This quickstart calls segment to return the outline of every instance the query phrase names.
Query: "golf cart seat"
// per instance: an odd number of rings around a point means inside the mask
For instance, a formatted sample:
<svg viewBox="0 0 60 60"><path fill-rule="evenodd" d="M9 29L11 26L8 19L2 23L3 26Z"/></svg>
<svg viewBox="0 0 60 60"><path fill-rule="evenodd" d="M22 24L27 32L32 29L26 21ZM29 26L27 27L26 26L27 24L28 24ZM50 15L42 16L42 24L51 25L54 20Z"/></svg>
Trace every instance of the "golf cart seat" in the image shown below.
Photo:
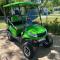
<svg viewBox="0 0 60 60"><path fill-rule="evenodd" d="M11 18L12 23L16 28L20 30L21 29L23 29L22 21L19 16L15 15L14 14Z"/></svg>
<svg viewBox="0 0 60 60"><path fill-rule="evenodd" d="M14 15L15 16L12 16L10 21L8 22L10 22L9 27L10 31L13 30L11 31L15 31L11 33L16 37L21 35L22 30L24 27L23 23L22 25L22 20L19 20L19 17ZM17 34L17 32L18 32L18 33Z"/></svg>
<svg viewBox="0 0 60 60"><path fill-rule="evenodd" d="M20 20L20 17L17 15L12 15L11 18L11 22L16 22Z"/></svg>

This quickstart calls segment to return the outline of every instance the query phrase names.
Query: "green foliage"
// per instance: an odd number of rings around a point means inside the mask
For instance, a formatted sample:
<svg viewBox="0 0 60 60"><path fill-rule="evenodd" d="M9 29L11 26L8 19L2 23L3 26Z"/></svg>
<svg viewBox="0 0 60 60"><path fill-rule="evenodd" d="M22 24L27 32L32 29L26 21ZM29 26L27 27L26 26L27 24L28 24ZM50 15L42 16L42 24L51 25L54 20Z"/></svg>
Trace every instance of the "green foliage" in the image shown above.
<svg viewBox="0 0 60 60"><path fill-rule="evenodd" d="M44 2L40 5L44 7L45 7L48 1L49 0L44 0Z"/></svg>
<svg viewBox="0 0 60 60"><path fill-rule="evenodd" d="M6 3L6 0L0 0L0 6Z"/></svg>
<svg viewBox="0 0 60 60"><path fill-rule="evenodd" d="M59 6L60 4L60 0L52 0L53 6Z"/></svg>
<svg viewBox="0 0 60 60"><path fill-rule="evenodd" d="M59 34L60 36L60 23L58 22L58 18L57 18L52 22L54 23L50 22L50 24L46 24L45 22L45 27L46 27L48 31L54 34Z"/></svg>
<svg viewBox="0 0 60 60"><path fill-rule="evenodd" d="M53 10L53 6L52 1L48 1L45 6L47 7L49 11L52 11Z"/></svg>
<svg viewBox="0 0 60 60"><path fill-rule="evenodd" d="M22 1L24 0L11 0L11 2L17 2Z"/></svg>
<svg viewBox="0 0 60 60"><path fill-rule="evenodd" d="M53 6L52 1L48 1L46 4L46 8L47 6L48 8Z"/></svg>

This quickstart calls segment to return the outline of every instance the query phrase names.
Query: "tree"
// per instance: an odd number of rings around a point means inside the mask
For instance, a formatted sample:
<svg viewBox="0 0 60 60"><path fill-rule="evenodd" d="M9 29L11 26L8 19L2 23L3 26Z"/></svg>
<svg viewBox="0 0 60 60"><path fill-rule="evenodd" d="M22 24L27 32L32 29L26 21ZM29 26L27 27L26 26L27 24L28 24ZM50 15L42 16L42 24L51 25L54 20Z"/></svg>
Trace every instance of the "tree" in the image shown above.
<svg viewBox="0 0 60 60"><path fill-rule="evenodd" d="M12 2L16 2L23 1L25 0L9 0Z"/></svg>
<svg viewBox="0 0 60 60"><path fill-rule="evenodd" d="M48 7L48 8L53 6L53 5L51 1L48 1L45 6Z"/></svg>
<svg viewBox="0 0 60 60"><path fill-rule="evenodd" d="M46 6L46 5L48 1L49 0L44 0L43 4L42 5L42 6Z"/></svg>
<svg viewBox="0 0 60 60"><path fill-rule="evenodd" d="M6 3L6 1L4 0L0 0L0 6Z"/></svg>
<svg viewBox="0 0 60 60"><path fill-rule="evenodd" d="M52 0L53 6L59 6L60 4L60 0Z"/></svg>

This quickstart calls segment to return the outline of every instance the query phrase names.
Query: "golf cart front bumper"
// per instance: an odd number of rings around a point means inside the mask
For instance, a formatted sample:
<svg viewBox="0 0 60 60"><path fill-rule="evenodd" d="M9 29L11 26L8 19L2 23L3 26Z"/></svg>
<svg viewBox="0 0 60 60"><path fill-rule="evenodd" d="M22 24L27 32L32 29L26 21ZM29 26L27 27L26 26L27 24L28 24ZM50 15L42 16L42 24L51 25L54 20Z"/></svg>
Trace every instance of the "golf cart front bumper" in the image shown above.
<svg viewBox="0 0 60 60"><path fill-rule="evenodd" d="M28 43L35 47L39 47L44 45L42 44L47 41L44 37L41 41L41 39L39 40L34 40Z"/></svg>

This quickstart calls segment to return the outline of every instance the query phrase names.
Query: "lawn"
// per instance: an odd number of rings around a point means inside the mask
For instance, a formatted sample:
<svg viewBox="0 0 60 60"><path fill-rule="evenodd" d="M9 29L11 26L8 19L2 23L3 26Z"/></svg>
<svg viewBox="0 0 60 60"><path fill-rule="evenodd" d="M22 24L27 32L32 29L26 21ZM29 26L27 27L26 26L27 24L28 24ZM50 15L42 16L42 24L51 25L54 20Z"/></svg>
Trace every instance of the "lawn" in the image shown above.
<svg viewBox="0 0 60 60"><path fill-rule="evenodd" d="M0 29L6 29L7 26L5 22L0 20Z"/></svg>
<svg viewBox="0 0 60 60"><path fill-rule="evenodd" d="M47 16L42 16L42 22L45 23L49 23L50 25L51 21L53 23L56 19L57 17L57 20L60 24L60 15L48 15L50 16L45 17ZM40 22L39 16L36 20L35 18L35 21Z"/></svg>
<svg viewBox="0 0 60 60"><path fill-rule="evenodd" d="M57 20L60 24L60 16L47 16L47 18L42 18L42 20L44 23L48 22L48 23L52 22L53 23L56 19L57 17Z"/></svg>

